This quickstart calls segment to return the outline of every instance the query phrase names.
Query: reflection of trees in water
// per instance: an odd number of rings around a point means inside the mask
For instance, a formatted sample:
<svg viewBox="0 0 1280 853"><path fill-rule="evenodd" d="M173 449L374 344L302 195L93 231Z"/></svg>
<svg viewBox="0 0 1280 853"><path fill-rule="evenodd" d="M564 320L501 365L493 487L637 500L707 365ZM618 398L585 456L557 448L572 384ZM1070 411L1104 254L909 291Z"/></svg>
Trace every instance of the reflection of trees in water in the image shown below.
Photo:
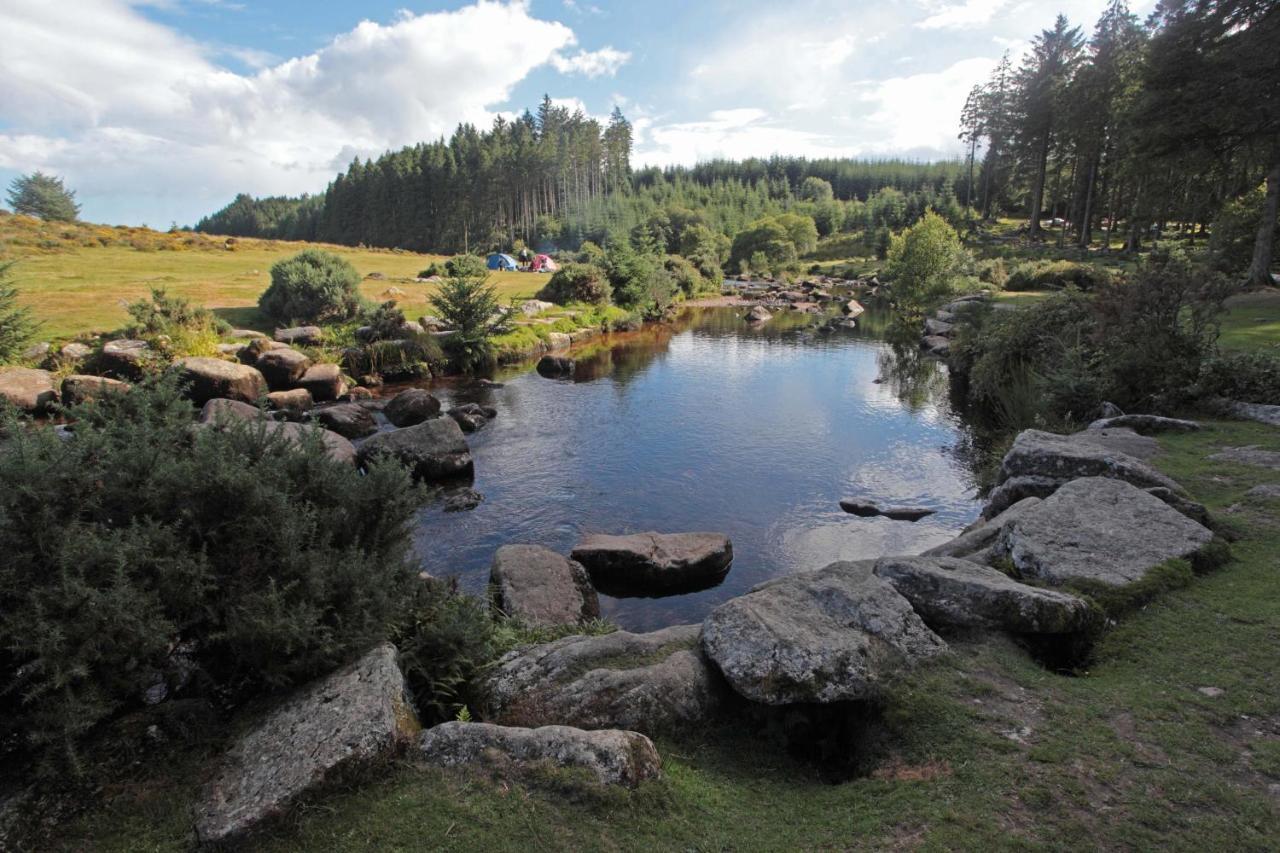
<svg viewBox="0 0 1280 853"><path fill-rule="evenodd" d="M900 319L890 319L882 328L882 338L890 345L877 354L879 378L910 410L915 411L929 405L944 409L949 402L950 382L948 372L938 360L924 354L919 345L920 332Z"/></svg>
<svg viewBox="0 0 1280 853"><path fill-rule="evenodd" d="M572 353L575 363L573 382L590 381L608 376L620 385L624 385L667 354L670 342L677 329L669 325L652 325L638 331L610 337L592 343Z"/></svg>

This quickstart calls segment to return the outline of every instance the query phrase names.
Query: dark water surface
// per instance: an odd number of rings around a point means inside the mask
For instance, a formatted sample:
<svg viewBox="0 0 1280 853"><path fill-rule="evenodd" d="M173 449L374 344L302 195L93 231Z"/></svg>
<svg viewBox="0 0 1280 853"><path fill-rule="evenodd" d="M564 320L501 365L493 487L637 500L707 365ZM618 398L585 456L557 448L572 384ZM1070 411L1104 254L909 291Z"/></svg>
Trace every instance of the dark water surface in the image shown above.
<svg viewBox="0 0 1280 853"><path fill-rule="evenodd" d="M760 330L751 329L730 309L694 309L673 328L651 329L580 352L577 381L548 380L529 369L499 377L506 387L492 389L443 383L431 386L447 405L475 401L498 408L498 418L469 438L476 464L475 487L486 500L472 512L444 513L437 504L421 510L414 543L424 569L436 575L457 575L467 591L483 593L493 552L504 543L535 543L566 554L585 532L717 531L732 538L736 558L724 582L714 589L670 598L601 598L602 615L633 631L701 620L713 606L772 576L822 567L831 561L917 552L954 536L978 512L973 479L956 448L964 446L963 425L947 404L945 368L909 350L898 358L875 332L883 323L873 312L863 316L859 330L823 336L801 328L813 318L783 315ZM935 509L937 514L915 524L847 515L837 505L844 496Z"/></svg>

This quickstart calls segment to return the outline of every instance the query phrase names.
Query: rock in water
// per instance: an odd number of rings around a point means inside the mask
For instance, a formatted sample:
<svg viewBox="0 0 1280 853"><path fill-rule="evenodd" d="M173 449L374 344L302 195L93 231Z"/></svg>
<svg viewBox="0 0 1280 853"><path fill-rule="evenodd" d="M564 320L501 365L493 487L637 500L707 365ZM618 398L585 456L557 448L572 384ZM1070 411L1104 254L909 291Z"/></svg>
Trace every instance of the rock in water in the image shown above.
<svg viewBox="0 0 1280 853"><path fill-rule="evenodd" d="M704 622L702 640L704 650L739 694L753 701L769 705L837 702L875 698L883 681L892 674L947 651L946 643L929 629L904 598L885 581L873 575L873 561L837 562L817 571L787 576L761 585L749 593L718 606Z"/></svg>
<svg viewBox="0 0 1280 853"><path fill-rule="evenodd" d="M1077 581L1096 582L1111 586L1123 586L1143 579L1149 571L1170 559L1192 557L1213 540L1213 533L1147 492L1120 480L1103 477L1086 477L1066 483L1052 495L1004 524L995 547L998 554L1009 558L1022 576L1056 584Z"/></svg>
<svg viewBox="0 0 1280 853"><path fill-rule="evenodd" d="M622 728L649 733L682 731L712 718L723 700L723 681L698 650L699 625L683 625L641 635L622 631L596 636L572 636L546 644L523 647L507 654L478 682L479 709L487 720L513 725L563 724L587 728Z"/></svg>
<svg viewBox="0 0 1280 853"><path fill-rule="evenodd" d="M416 425L439 415L441 408L439 400L424 389L410 389L400 393L389 402L383 410L388 420L397 427L407 427Z"/></svg>
<svg viewBox="0 0 1280 853"><path fill-rule="evenodd" d="M450 409L446 414L456 421L465 433L475 432L487 425L489 419L496 415L496 410L490 408L486 409L475 403L467 403Z"/></svg>
<svg viewBox="0 0 1280 853"><path fill-rule="evenodd" d="M16 367L0 370L0 400L5 400L26 414L41 414L59 399L53 384L53 378L49 371Z"/></svg>
<svg viewBox="0 0 1280 853"><path fill-rule="evenodd" d="M537 627L571 624L600 617L599 602L585 570L580 564L548 549L533 545L506 545L497 550L491 567L490 582L494 604L501 612L526 624Z"/></svg>
<svg viewBox="0 0 1280 853"><path fill-rule="evenodd" d="M572 551L572 558L585 566L597 588L613 595L640 594L660 594L701 589L718 583L726 574L734 557L731 541L722 534L703 532L667 534L647 532L627 535L588 534Z"/></svg>
<svg viewBox="0 0 1280 853"><path fill-rule="evenodd" d="M359 457L361 465L366 465L378 456L389 456L411 470L415 478L429 481L469 475L473 470L473 460L465 439L457 423L448 418L436 418L411 427L380 433L368 439L360 448Z"/></svg>
<svg viewBox="0 0 1280 853"><path fill-rule="evenodd" d="M429 764L450 767L508 761L519 767L540 762L563 768L576 768L589 771L600 784L634 787L646 780L660 776L661 761L657 750L648 738L635 732L615 730L588 731L564 726L547 726L539 728L506 727L484 723L446 722L422 733L419 743L421 755Z"/></svg>
<svg viewBox="0 0 1280 853"><path fill-rule="evenodd" d="M393 647L384 644L353 664L294 693L231 746L197 806L196 833L202 843L220 843L241 835L264 819L281 813L301 794L316 787L341 766L368 761L392 751L413 738L420 729Z"/></svg>
<svg viewBox="0 0 1280 853"><path fill-rule="evenodd" d="M312 410L312 418L331 430L348 439L355 439L371 435L378 430L377 422L368 410L356 403L341 403Z"/></svg>
<svg viewBox="0 0 1280 853"><path fill-rule="evenodd" d="M298 389L306 390L316 402L327 402L337 400L347 392L347 385L337 364L329 363L312 365L297 381Z"/></svg>
<svg viewBox="0 0 1280 853"><path fill-rule="evenodd" d="M563 356L544 355L537 364L536 369L539 374L548 378L570 378L574 375L576 368L576 362L571 358Z"/></svg>
<svg viewBox="0 0 1280 853"><path fill-rule="evenodd" d="M751 309L746 316L746 320L750 323L762 323L767 322L772 319L772 314L762 306L758 305Z"/></svg>
<svg viewBox="0 0 1280 853"><path fill-rule="evenodd" d="M304 414L313 408L314 401L310 392L305 388L297 388L292 390L271 392L267 395L268 403L271 409L282 413L291 420L300 420Z"/></svg>
<svg viewBox="0 0 1280 853"><path fill-rule="evenodd" d="M1035 587L1021 583L994 569L961 559L946 557L890 557L877 560L874 573L894 586L929 625L998 629L1020 634L1067 634L1083 632L1097 624L1098 612L1083 599L1063 592Z"/></svg>
<svg viewBox="0 0 1280 853"><path fill-rule="evenodd" d="M268 387L263 375L254 367L214 358L198 357L186 357L174 363L182 371L183 381L188 383L188 396L199 406L214 398L225 398L253 404L267 393Z"/></svg>

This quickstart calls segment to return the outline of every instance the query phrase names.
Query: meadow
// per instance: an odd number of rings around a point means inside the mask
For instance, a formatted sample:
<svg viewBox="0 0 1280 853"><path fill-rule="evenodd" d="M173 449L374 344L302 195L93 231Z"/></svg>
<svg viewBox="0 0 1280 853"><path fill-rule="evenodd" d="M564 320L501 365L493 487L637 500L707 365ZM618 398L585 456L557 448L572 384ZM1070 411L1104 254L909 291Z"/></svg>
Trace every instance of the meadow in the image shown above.
<svg viewBox="0 0 1280 853"><path fill-rule="evenodd" d="M13 273L22 301L42 324L39 339L56 341L117 330L127 321L126 303L146 297L152 288L162 288L211 308L234 326L270 331L271 322L256 309L258 297L270 283L270 266L302 249L318 245L349 260L364 277L360 290L370 301L396 300L410 318L430 313L431 284L414 281L418 273L444 257L402 251L250 239L232 240L187 232L160 232L139 228L46 222L18 216L0 216L0 261L17 261ZM546 280L546 275L516 272L495 272L491 278L503 301L533 296ZM402 295L388 294L391 287L403 291Z"/></svg>

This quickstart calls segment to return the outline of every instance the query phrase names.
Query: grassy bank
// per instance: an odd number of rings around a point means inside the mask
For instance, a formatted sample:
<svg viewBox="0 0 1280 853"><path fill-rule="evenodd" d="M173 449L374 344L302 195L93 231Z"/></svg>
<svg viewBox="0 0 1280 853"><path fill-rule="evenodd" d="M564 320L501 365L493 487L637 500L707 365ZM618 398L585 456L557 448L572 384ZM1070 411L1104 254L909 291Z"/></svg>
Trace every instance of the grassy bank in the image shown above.
<svg viewBox="0 0 1280 853"><path fill-rule="evenodd" d="M1280 579L1274 557L1280 550L1280 502L1245 498L1252 485L1280 482L1280 472L1205 461L1218 447L1253 444L1280 451L1280 432L1261 425L1222 421L1199 433L1162 438L1160 467L1183 483L1237 534L1235 561L1129 616L1106 636L1090 669L1074 677L1049 673L1008 640L954 642L955 654L895 686L886 716L858 748L869 773L843 785L827 784L813 765L796 759L743 723L733 722L660 745L667 777L632 794L593 791L556 774L527 785L424 770L405 760L309 803L252 847L265 850L479 849L740 850L909 847L1054 850L1081 847L1264 850L1280 846L1280 696L1274 688L1280 676ZM181 850L188 842L190 804L200 776L193 760L177 781L143 780L105 790L103 807L63 826L56 841L60 849Z"/></svg>
<svg viewBox="0 0 1280 853"><path fill-rule="evenodd" d="M22 303L31 307L41 326L38 339L53 340L118 329L126 322L125 303L147 296L151 288L161 287L211 308L234 326L267 330L271 324L257 309L257 299L270 283L270 265L314 244L238 238L229 245L224 238L198 234L158 232L140 228L117 228L85 224L45 223L27 217L5 216L0 217L0 260L18 260L13 272ZM411 319L431 312L427 301L433 285L413 281L419 272L443 257L406 252L320 245L348 259L365 278L360 289L372 301L396 300ZM500 271L491 277L503 300L532 296L546 281L545 275ZM388 295L392 286L403 291L403 295Z"/></svg>

